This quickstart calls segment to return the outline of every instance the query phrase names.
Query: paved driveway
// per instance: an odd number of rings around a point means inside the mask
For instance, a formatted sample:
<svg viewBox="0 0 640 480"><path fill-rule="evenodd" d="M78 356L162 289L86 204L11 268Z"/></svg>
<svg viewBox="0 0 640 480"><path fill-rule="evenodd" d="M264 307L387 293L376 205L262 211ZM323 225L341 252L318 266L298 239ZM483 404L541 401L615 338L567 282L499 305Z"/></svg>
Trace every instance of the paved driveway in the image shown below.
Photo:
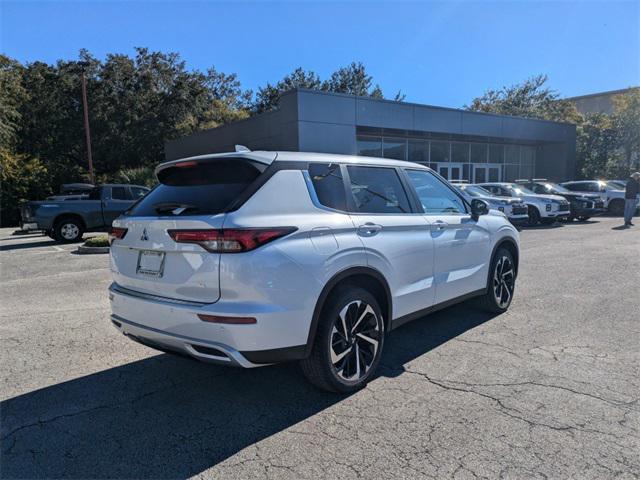
<svg viewBox="0 0 640 480"><path fill-rule="evenodd" d="M604 218L589 223L522 231L522 264L515 301L507 314L491 317L462 304L395 330L385 348L381 375L364 390L348 397L326 394L307 385L294 364L244 371L201 364L155 352L125 339L111 327L106 289L109 283L108 257L72 255L73 246L56 246L44 236L16 237L1 229L0 335L2 448L0 470L2 478L172 478L193 476L207 478L410 478L414 477L495 478L638 478L640 467L640 229L616 230L619 220Z"/></svg>

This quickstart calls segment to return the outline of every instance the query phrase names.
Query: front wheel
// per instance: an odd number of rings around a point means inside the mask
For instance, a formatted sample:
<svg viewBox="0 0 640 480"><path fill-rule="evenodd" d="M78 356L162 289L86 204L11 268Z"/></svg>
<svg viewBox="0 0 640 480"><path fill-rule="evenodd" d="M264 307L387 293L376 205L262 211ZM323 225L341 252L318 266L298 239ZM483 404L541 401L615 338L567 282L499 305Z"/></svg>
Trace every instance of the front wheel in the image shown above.
<svg viewBox="0 0 640 480"><path fill-rule="evenodd" d="M528 210L528 225L531 226L536 226L540 221L540 214L537 208L529 205Z"/></svg>
<svg viewBox="0 0 640 480"><path fill-rule="evenodd" d="M515 289L516 271L515 263L512 255L510 251L504 248L499 248L492 261L490 270L491 274L488 284L487 292L483 296L479 298L479 305L482 309L492 313L503 313L508 309L512 301Z"/></svg>
<svg viewBox="0 0 640 480"><path fill-rule="evenodd" d="M335 392L348 393L362 388L373 377L379 362L384 342L385 332L385 324L381 310L376 300L368 291L358 287L348 287L329 298L321 315L311 354L308 358L301 361L302 372L311 383L322 389Z"/></svg>

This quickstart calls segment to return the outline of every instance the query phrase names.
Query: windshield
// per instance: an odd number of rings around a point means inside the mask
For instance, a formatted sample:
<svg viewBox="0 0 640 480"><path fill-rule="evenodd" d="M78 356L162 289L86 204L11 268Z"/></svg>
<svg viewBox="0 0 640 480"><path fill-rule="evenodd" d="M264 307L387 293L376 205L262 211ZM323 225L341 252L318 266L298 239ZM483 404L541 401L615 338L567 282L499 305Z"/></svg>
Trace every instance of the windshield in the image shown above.
<svg viewBox="0 0 640 480"><path fill-rule="evenodd" d="M550 193L569 193L570 191L564 187L558 184L554 183L544 183L543 185L546 191Z"/></svg>
<svg viewBox="0 0 640 480"><path fill-rule="evenodd" d="M521 185L516 185L512 184L511 186L510 184L511 189L518 195L535 195L535 192Z"/></svg>
<svg viewBox="0 0 640 480"><path fill-rule="evenodd" d="M492 196L491 192L488 191L481 187L477 186L464 186L459 188L467 194L473 197L485 197Z"/></svg>
<svg viewBox="0 0 640 480"><path fill-rule="evenodd" d="M618 181L610 181L606 182L606 183L609 188L610 188L618 190L623 190L626 188L626 184L624 182Z"/></svg>

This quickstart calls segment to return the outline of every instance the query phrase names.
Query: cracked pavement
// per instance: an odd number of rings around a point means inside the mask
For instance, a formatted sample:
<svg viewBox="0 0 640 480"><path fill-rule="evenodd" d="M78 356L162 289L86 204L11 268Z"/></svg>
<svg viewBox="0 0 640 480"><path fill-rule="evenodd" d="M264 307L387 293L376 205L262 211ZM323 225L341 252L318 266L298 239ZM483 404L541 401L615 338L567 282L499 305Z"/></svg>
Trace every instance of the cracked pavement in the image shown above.
<svg viewBox="0 0 640 480"><path fill-rule="evenodd" d="M507 314L491 317L464 303L394 330L386 344L379 377L357 394L342 396L321 392L306 384L294 363L244 371L208 365L156 352L126 339L110 326L107 287L110 282L106 255L72 255L73 246L56 246L44 236L11 237L11 229L0 229L1 452L0 473L1 478L342 478L639 478L640 472L640 229L614 230L620 219L603 218L587 223L522 231L522 261L514 302Z"/></svg>

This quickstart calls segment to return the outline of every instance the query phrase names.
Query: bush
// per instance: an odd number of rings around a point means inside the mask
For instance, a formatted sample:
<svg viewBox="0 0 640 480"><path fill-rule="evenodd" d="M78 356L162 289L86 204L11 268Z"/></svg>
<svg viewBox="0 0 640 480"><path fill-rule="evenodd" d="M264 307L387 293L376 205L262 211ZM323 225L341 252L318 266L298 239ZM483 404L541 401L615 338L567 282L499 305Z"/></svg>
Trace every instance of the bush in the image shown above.
<svg viewBox="0 0 640 480"><path fill-rule="evenodd" d="M25 155L11 153L5 149L0 149L0 224L4 227L18 225L20 218L19 207L24 201L43 199L52 193L49 184L49 177L47 169L43 163L37 158L30 158Z"/></svg>
<svg viewBox="0 0 640 480"><path fill-rule="evenodd" d="M155 186L157 182L154 172L154 168L145 166L141 167L122 169L113 176L114 183L121 183L132 184L150 187L151 188Z"/></svg>
<svg viewBox="0 0 640 480"><path fill-rule="evenodd" d="M85 246L92 247L109 247L109 243L108 238L107 236L95 236L97 237L92 237L87 239L84 243Z"/></svg>

